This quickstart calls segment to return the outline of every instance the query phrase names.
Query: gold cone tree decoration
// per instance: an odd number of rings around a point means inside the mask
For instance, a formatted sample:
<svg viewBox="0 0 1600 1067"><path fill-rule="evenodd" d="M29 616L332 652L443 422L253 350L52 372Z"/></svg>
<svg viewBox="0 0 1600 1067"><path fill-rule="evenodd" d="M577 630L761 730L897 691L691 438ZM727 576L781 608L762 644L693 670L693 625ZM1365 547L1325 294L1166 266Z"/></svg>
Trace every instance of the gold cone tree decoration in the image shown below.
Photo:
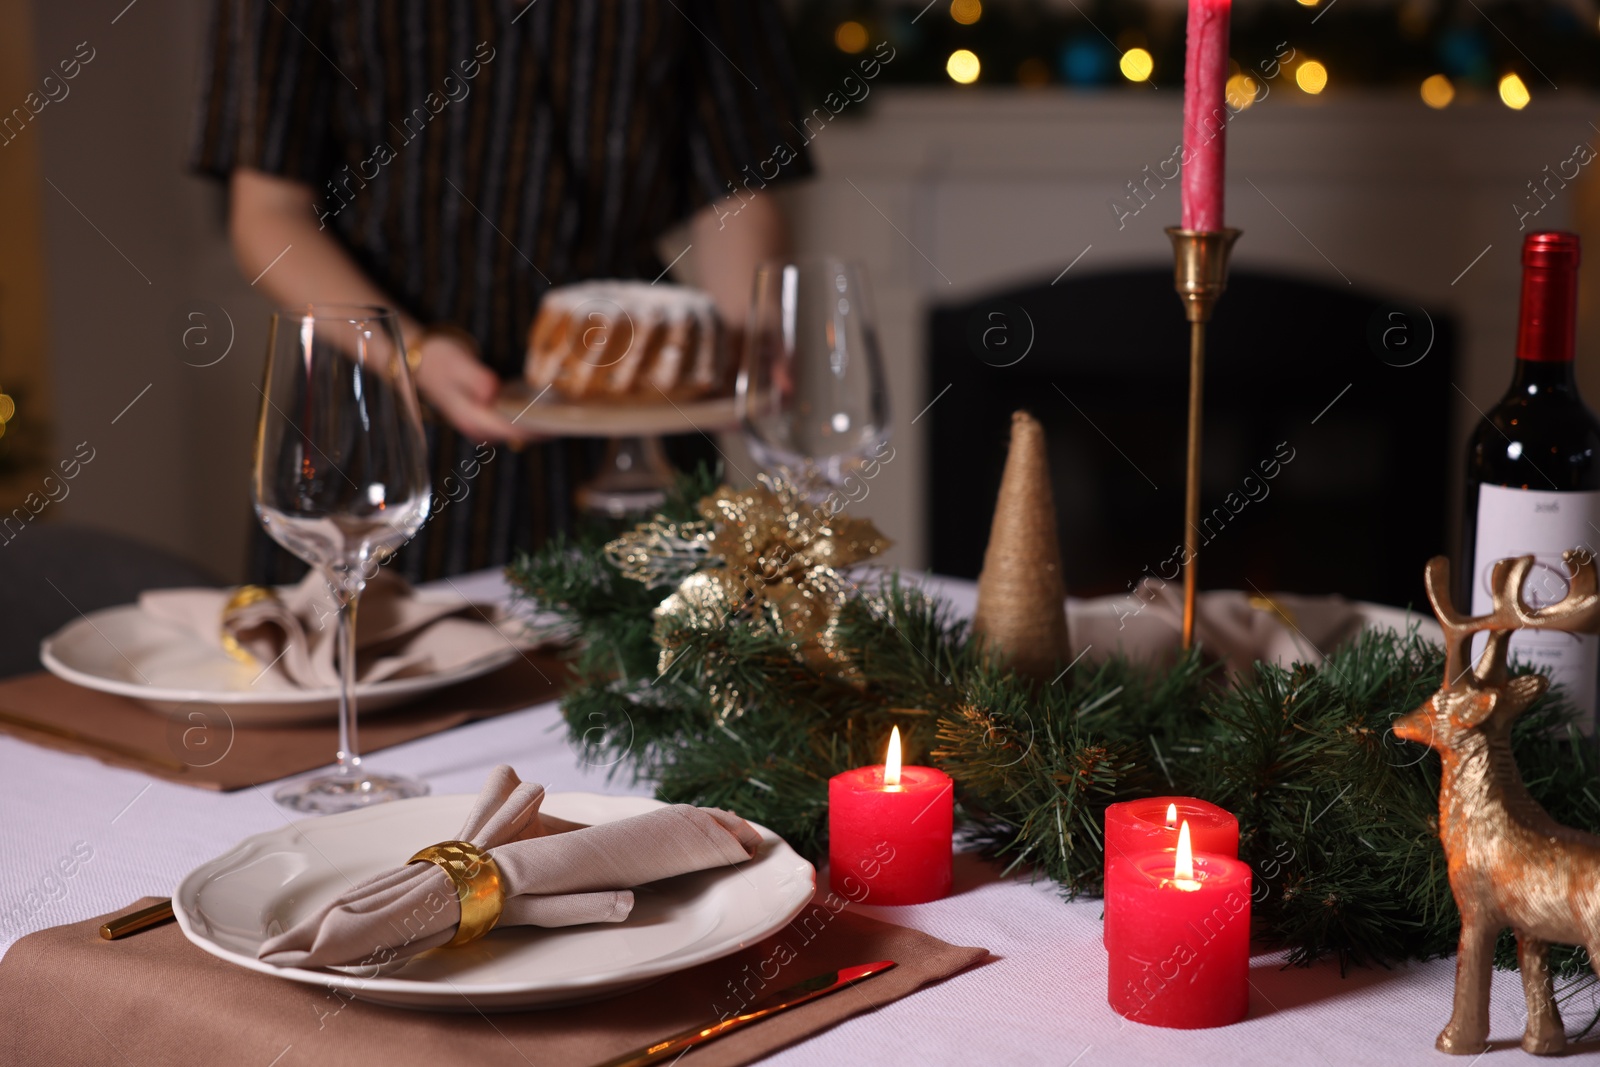
<svg viewBox="0 0 1600 1067"><path fill-rule="evenodd" d="M973 627L989 655L1024 676L1050 682L1067 661L1069 649L1064 587L1044 431L1039 422L1024 410L1013 413L1010 444L978 587L978 598Z"/></svg>

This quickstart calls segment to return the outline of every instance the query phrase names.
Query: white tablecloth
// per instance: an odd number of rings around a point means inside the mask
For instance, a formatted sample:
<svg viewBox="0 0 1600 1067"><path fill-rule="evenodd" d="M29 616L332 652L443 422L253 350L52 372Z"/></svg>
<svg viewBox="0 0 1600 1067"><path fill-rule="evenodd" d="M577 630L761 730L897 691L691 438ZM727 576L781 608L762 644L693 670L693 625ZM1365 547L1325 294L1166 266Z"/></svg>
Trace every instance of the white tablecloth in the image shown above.
<svg viewBox="0 0 1600 1067"><path fill-rule="evenodd" d="M1250 1017L1239 1025L1208 1031L1167 1031L1127 1022L1108 1009L1098 901L1064 903L1051 883L999 879L996 868L973 855L958 855L951 897L916 907L865 907L861 911L956 943L987 947L998 959L812 1038L764 1061L776 1065L823 1063L1051 1064L1057 1067L1132 1064L1394 1065L1451 1063L1431 1047L1448 1014L1454 963L1448 960L1340 977L1334 965L1285 969L1276 955L1253 961ZM188 788L0 736L0 952L29 931L103 914L145 895L169 895L186 872L253 833L281 825L287 818L264 787L224 795ZM574 789L648 793L582 763L568 744L556 705L545 704L377 753L369 764L421 777L438 793L476 793L489 767L503 761L554 791ZM1522 1062L1523 997L1515 974L1496 975L1492 1008L1495 1049L1482 1063ZM493 595L501 580L496 573L455 580L471 596ZM1589 1019L1598 1005L1588 994L1564 1009L1569 1026ZM301 1043L279 1067L319 1063L316 1048ZM953 600L971 604L971 585L946 583ZM58 860L77 857L70 877L59 876ZM260 1049L263 1066L283 1050L280 1045ZM0 1014L25 1011L26 1005L6 1004ZM1583 1050L1600 1053L1592 1038Z"/></svg>

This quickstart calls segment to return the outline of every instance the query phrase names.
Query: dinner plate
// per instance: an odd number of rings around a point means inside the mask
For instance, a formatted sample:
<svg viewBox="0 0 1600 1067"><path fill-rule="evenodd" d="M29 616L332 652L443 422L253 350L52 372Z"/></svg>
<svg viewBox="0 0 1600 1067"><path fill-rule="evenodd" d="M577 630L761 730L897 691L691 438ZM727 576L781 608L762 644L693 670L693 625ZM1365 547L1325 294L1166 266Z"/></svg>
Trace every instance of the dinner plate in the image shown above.
<svg viewBox="0 0 1600 1067"><path fill-rule="evenodd" d="M39 654L47 670L73 684L134 699L164 714L184 719L198 705L220 707L235 725L282 724L330 718L337 714L337 687L306 689L284 688L264 690L253 685L261 668L243 664L176 624L152 618L134 603L90 612L43 640ZM445 671L357 685L357 701L363 715L393 708L442 688L492 672L517 657L519 651L508 642L489 649L479 658Z"/></svg>
<svg viewBox="0 0 1600 1067"><path fill-rule="evenodd" d="M664 880L637 889L634 911L626 921L548 930L530 927L504 927L469 945L428 951L379 976L275 966L256 959L263 941L316 911L356 882L398 865L422 846L455 837L477 797L454 795L417 798L294 823L253 836L184 877L173 896L174 911L185 936L205 951L244 968L399 1007L457 1011L527 1009L602 998L737 951L784 927L813 899L816 870L772 832L756 825L762 843L751 861ZM665 806L650 798L560 792L546 796L541 810L555 817L591 824L622 819Z"/></svg>
<svg viewBox="0 0 1600 1067"><path fill-rule="evenodd" d="M496 398L496 409L529 431L554 435L588 437L621 437L718 431L737 428L739 421L736 399L731 397L676 402L664 399L659 403L615 404L576 404L559 401L547 393L538 393L525 382L515 381L504 384Z"/></svg>
<svg viewBox="0 0 1600 1067"><path fill-rule="evenodd" d="M1363 627L1368 630L1385 629L1404 635L1414 628L1425 639L1442 646L1444 642L1443 633L1436 619L1430 611L1396 607L1366 602L1356 602L1355 607Z"/></svg>

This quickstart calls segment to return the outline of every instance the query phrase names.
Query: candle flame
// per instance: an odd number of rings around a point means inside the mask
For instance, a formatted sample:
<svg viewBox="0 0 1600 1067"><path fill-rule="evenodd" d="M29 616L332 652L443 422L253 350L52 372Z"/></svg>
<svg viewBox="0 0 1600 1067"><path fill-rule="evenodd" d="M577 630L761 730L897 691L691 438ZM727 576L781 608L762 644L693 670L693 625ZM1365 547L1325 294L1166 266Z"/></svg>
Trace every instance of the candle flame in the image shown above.
<svg viewBox="0 0 1600 1067"><path fill-rule="evenodd" d="M1166 813L1166 827L1173 828L1177 825L1178 817L1178 811L1175 803L1169 803Z"/></svg>
<svg viewBox="0 0 1600 1067"><path fill-rule="evenodd" d="M1194 891L1200 889L1200 882L1196 880L1188 822L1184 820L1181 824L1176 851L1172 884L1181 891Z"/></svg>
<svg viewBox="0 0 1600 1067"><path fill-rule="evenodd" d="M883 781L886 787L899 787L901 783L902 771L902 761L901 742L898 728L896 725L892 730L887 752Z"/></svg>
<svg viewBox="0 0 1600 1067"><path fill-rule="evenodd" d="M1175 868L1174 875L1176 879L1185 880L1194 880L1194 872L1191 839L1188 821L1184 820L1181 825L1176 850Z"/></svg>

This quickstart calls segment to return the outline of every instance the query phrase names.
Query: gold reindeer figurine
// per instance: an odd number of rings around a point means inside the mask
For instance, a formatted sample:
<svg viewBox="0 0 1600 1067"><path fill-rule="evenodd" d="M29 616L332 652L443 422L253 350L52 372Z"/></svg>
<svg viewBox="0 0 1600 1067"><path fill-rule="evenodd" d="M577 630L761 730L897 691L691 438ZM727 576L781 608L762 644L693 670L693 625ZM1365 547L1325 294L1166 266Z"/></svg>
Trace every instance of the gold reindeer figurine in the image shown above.
<svg viewBox="0 0 1600 1067"><path fill-rule="evenodd" d="M1547 953L1551 942L1583 945L1600 974L1600 837L1560 825L1527 793L1510 749L1512 721L1546 690L1549 681L1538 674L1509 678L1506 655L1512 631L1521 628L1593 633L1600 629L1600 596L1594 559L1568 551L1569 591L1561 601L1535 610L1525 605L1520 591L1535 559L1530 556L1497 561L1491 573L1492 612L1475 618L1458 614L1450 601L1448 560L1434 557L1426 567L1426 589L1445 636L1447 656L1444 684L1423 706L1394 722L1395 735L1437 749L1442 759L1439 829L1461 922L1452 1017L1435 1042L1443 1053L1479 1055L1487 1046L1490 987L1495 943L1502 928L1511 925L1517 938L1519 967L1527 1004L1527 1023L1521 1047L1534 1054L1558 1054L1566 1049L1566 1038L1554 998ZM1473 636L1487 631L1487 644L1476 664L1469 666Z"/></svg>

